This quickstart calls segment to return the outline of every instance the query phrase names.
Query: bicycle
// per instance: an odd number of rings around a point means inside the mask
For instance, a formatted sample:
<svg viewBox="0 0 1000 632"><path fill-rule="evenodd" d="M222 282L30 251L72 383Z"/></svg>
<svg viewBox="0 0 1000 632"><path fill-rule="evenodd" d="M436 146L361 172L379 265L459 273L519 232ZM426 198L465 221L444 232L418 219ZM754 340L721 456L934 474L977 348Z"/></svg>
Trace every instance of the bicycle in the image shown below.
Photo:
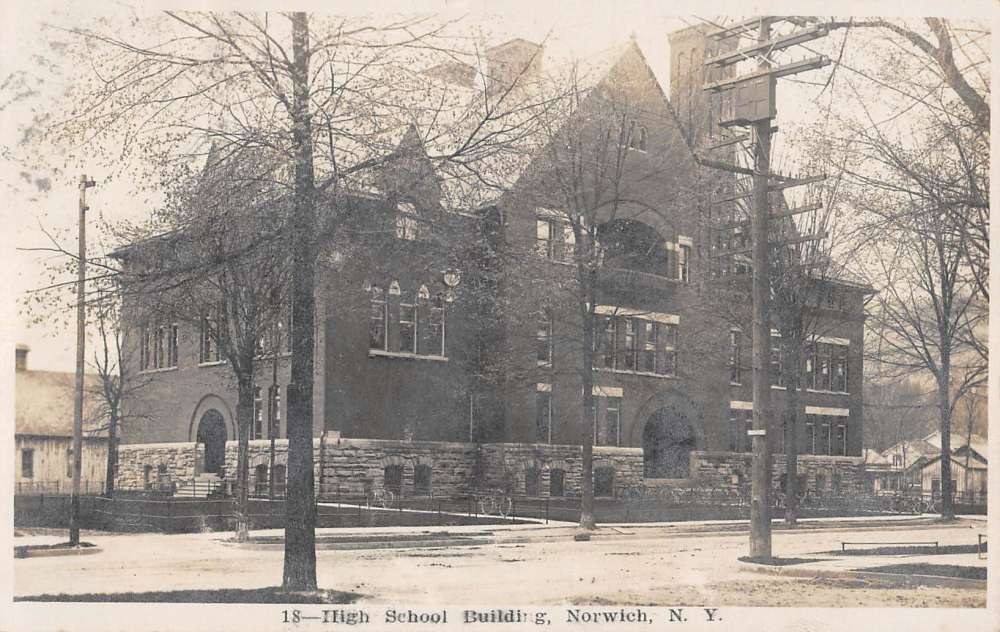
<svg viewBox="0 0 1000 632"><path fill-rule="evenodd" d="M487 490L487 491L479 497L479 503L480 513L487 515L498 515L505 518L511 514L513 505L511 497L500 489Z"/></svg>
<svg viewBox="0 0 1000 632"><path fill-rule="evenodd" d="M395 494L390 490L382 488L376 488L371 490L366 497L366 502L369 507L376 506L384 509L392 506L395 499Z"/></svg>

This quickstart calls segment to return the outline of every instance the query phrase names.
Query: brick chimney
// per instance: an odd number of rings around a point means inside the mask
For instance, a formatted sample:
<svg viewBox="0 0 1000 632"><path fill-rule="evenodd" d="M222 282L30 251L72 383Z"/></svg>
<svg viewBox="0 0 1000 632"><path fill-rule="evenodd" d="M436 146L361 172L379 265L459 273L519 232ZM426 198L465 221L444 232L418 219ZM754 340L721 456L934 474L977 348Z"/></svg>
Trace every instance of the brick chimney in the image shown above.
<svg viewBox="0 0 1000 632"><path fill-rule="evenodd" d="M27 357L30 347L24 344L17 344L15 351L15 367L16 371L23 371L27 370Z"/></svg>

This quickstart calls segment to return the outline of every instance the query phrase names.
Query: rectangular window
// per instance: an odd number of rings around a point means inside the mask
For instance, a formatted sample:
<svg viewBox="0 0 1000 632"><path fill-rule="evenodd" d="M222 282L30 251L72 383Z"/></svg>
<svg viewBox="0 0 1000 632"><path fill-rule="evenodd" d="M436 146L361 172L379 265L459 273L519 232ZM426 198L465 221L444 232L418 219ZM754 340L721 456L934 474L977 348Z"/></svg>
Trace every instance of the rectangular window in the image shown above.
<svg viewBox="0 0 1000 632"><path fill-rule="evenodd" d="M807 344L805 350L805 362L804 381L807 388L814 389L816 388L816 369L815 348L815 344Z"/></svg>
<svg viewBox="0 0 1000 632"><path fill-rule="evenodd" d="M161 368L165 366L164 361L164 354L165 350L164 345L164 329L162 326L158 326L154 331L153 350L153 357L152 362L153 368Z"/></svg>
<svg viewBox="0 0 1000 632"><path fill-rule="evenodd" d="M848 384L847 380L848 374L848 347L841 345L831 345L832 349L832 386L831 390L839 392L848 392Z"/></svg>
<svg viewBox="0 0 1000 632"><path fill-rule="evenodd" d="M664 351L664 360L661 368L657 372L662 375L672 376L676 375L678 364L677 354L678 326L672 323L664 323L662 328Z"/></svg>
<svg viewBox="0 0 1000 632"><path fill-rule="evenodd" d="M815 377L815 384L814 388L818 390L831 390L831 345L823 343L817 343L815 355L816 364Z"/></svg>
<svg viewBox="0 0 1000 632"><path fill-rule="evenodd" d="M141 328L140 339L140 370L148 370L151 366L151 333L148 326L144 326Z"/></svg>
<svg viewBox="0 0 1000 632"><path fill-rule="evenodd" d="M784 386L783 372L784 362L782 344L782 338L779 336L772 335L770 339L771 344L770 355L770 359L771 385Z"/></svg>
<svg viewBox="0 0 1000 632"><path fill-rule="evenodd" d="M33 463L34 449L21 449L21 474L22 478L32 479L34 470Z"/></svg>
<svg viewBox="0 0 1000 632"><path fill-rule="evenodd" d="M821 418L822 422L820 426L820 435L819 454L828 455L832 454L831 448L832 446L832 425L828 417L824 416Z"/></svg>
<svg viewBox="0 0 1000 632"><path fill-rule="evenodd" d="M691 246L686 244L680 244L677 251L678 261L678 268L679 280L684 283L690 283Z"/></svg>
<svg viewBox="0 0 1000 632"><path fill-rule="evenodd" d="M637 344L637 321L633 318L625 318L624 347L624 368L627 370L636 370L638 367L638 362L637 355L638 351Z"/></svg>
<svg viewBox="0 0 1000 632"><path fill-rule="evenodd" d="M168 330L167 353L167 366L172 367L176 367L178 364L178 325L175 324L170 325Z"/></svg>
<svg viewBox="0 0 1000 632"><path fill-rule="evenodd" d="M547 259L554 259L555 223L552 219L544 219L538 218L536 221L536 241L535 248L538 255Z"/></svg>
<svg viewBox="0 0 1000 632"><path fill-rule="evenodd" d="M616 368L616 351L617 325L616 320L612 317L605 317L603 320L603 330L600 334L600 340L601 350L603 355L602 362L604 368L612 369Z"/></svg>
<svg viewBox="0 0 1000 632"><path fill-rule="evenodd" d="M730 384L741 384L742 373L741 370L741 332L737 331L730 331L730 349L729 358L730 380Z"/></svg>
<svg viewBox="0 0 1000 632"><path fill-rule="evenodd" d="M743 435L744 447L743 451L748 453L752 452L753 441L750 432L753 428L753 411L744 411L744 430Z"/></svg>
<svg viewBox="0 0 1000 632"><path fill-rule="evenodd" d="M607 444L616 446L620 446L620 424L622 399L619 397L608 397L607 401L605 423L605 435Z"/></svg>
<svg viewBox="0 0 1000 632"><path fill-rule="evenodd" d="M547 391L536 391L536 442L548 443L550 439L551 424L552 416L552 407L551 392Z"/></svg>
<svg viewBox="0 0 1000 632"><path fill-rule="evenodd" d="M409 353L417 353L417 312L416 305L410 293L404 293L400 305L399 328L399 351Z"/></svg>
<svg viewBox="0 0 1000 632"><path fill-rule="evenodd" d="M221 328L222 324L216 312L203 315L200 323L199 350L199 363L218 362L221 358L220 349L218 344L218 340L222 333Z"/></svg>
<svg viewBox="0 0 1000 632"><path fill-rule="evenodd" d="M445 309L443 300L439 296L434 298L431 304L429 312L428 343L429 347L427 353L435 355L445 356Z"/></svg>
<svg viewBox="0 0 1000 632"><path fill-rule="evenodd" d="M387 350L387 345L386 326L388 309L384 291L376 286L371 289L369 335L369 345L370 349Z"/></svg>
<svg viewBox="0 0 1000 632"><path fill-rule="evenodd" d="M741 421L737 411L731 409L729 423L730 423L729 442L729 452L739 452L741 444L740 439L740 435Z"/></svg>
<svg viewBox="0 0 1000 632"><path fill-rule="evenodd" d="M838 423L836 426L835 442L834 449L834 454L840 456L846 456L847 450L847 428L845 423Z"/></svg>
<svg viewBox="0 0 1000 632"><path fill-rule="evenodd" d="M575 261L575 234L572 225L568 223L563 223L563 229L562 260L569 263Z"/></svg>
<svg viewBox="0 0 1000 632"><path fill-rule="evenodd" d="M262 393L261 387L255 385L253 392L253 424L250 438L255 440L263 438L263 419L264 415Z"/></svg>
<svg viewBox="0 0 1000 632"><path fill-rule="evenodd" d="M545 367L552 367L553 343L553 323L550 317L546 315L539 324L536 336L536 347L537 365Z"/></svg>
<svg viewBox="0 0 1000 632"><path fill-rule="evenodd" d="M416 217L415 209L413 205L409 203L400 203L398 207L395 223L395 228L396 238L402 240L412 241L417 239L418 231L418 221Z"/></svg>
<svg viewBox="0 0 1000 632"><path fill-rule="evenodd" d="M643 321L645 331L643 355L641 365L641 370L651 373L657 373L657 363L656 359L659 330L659 322Z"/></svg>
<svg viewBox="0 0 1000 632"><path fill-rule="evenodd" d="M806 427L806 454L817 454L816 429L816 425L812 417L808 417L805 425Z"/></svg>

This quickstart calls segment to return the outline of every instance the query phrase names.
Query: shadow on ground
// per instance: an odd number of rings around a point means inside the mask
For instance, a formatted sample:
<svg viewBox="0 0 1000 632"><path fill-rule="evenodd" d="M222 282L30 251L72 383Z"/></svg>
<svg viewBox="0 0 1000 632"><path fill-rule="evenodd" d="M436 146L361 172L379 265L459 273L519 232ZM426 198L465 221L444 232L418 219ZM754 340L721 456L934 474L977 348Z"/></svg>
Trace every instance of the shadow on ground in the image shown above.
<svg viewBox="0 0 1000 632"><path fill-rule="evenodd" d="M823 559L815 558L774 557L768 558L754 558L742 556L737 559L741 562L771 566L786 566L809 563L828 561Z"/></svg>
<svg viewBox="0 0 1000 632"><path fill-rule="evenodd" d="M936 547L932 544L924 545L879 546L867 548L851 548L844 550L826 551L815 553L821 555L844 556L904 555L967 554L974 554L988 551L988 546L984 543L981 548L977 544L943 545Z"/></svg>
<svg viewBox="0 0 1000 632"><path fill-rule="evenodd" d="M311 592L286 592L279 587L266 587L255 589L218 589L107 593L65 594L47 594L31 596L15 597L13 601L38 602L131 602L194 603L263 603L344 604L353 603L364 595L332 590L322 590Z"/></svg>
<svg viewBox="0 0 1000 632"><path fill-rule="evenodd" d="M975 567L939 564L914 563L916 564L901 564L862 568L857 570L868 572L874 572L907 575L918 575L983 580L987 580L987 569L983 567Z"/></svg>

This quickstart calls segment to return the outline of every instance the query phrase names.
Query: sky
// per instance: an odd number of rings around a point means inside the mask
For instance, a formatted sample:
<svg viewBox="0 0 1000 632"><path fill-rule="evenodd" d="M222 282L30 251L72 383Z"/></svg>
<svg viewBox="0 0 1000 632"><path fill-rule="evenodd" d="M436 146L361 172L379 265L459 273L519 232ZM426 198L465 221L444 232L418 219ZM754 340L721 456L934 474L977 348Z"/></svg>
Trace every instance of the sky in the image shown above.
<svg viewBox="0 0 1000 632"><path fill-rule="evenodd" d="M449 17L467 16L468 22L487 26L495 43L518 36L536 42L546 41L546 58L590 57L635 37L663 88L669 92L669 47L666 33L701 21L696 17L674 17L686 13L697 13L704 19L716 20L724 13L748 14L758 8L751 4L671 3L669 10L659 7L663 3L621 2L614 5L594 2L421 1L396 4L379 2L377 12L403 9L436 12ZM50 244L46 232L56 235L68 249L75 249L75 227L77 216L77 179L88 163L84 160L57 173L42 175L43 183L27 182L8 164L0 176L6 191L0 244L8 273L2 291L9 296L0 315L0 333L5 344L24 343L30 345L29 366L34 369L73 371L75 334L71 311L35 326L17 303L27 292L46 284L46 255L17 249L44 247ZM66 25L83 23L91 12L99 11L126 21L131 9L126 3L92 3L81 9L43 2L23 3L4 3L0 11L4 30L0 43L4 78L17 69L38 68L34 54L45 49L45 41L39 35L43 21ZM126 179L110 180L98 167L85 171L98 185L88 191L92 219L141 219L152 210L148 201L137 195L137 187ZM46 75L54 78L34 97L0 111L0 144L6 148L16 146L18 124L31 115L32 108L45 108L49 100L58 98L78 69L62 67ZM787 5L768 5L772 13L815 13L827 8L822 3ZM324 12L356 11L357 3L323 3ZM786 124L802 114L805 107L782 107ZM839 10L847 11L854 7L864 13L872 13L872 4L849 3ZM910 2L904 10L915 13L928 6ZM882 5L891 13L900 11L899 4ZM239 7L255 8L258 3L242 2ZM0 89L3 103L9 97ZM58 165L60 156L50 156Z"/></svg>

